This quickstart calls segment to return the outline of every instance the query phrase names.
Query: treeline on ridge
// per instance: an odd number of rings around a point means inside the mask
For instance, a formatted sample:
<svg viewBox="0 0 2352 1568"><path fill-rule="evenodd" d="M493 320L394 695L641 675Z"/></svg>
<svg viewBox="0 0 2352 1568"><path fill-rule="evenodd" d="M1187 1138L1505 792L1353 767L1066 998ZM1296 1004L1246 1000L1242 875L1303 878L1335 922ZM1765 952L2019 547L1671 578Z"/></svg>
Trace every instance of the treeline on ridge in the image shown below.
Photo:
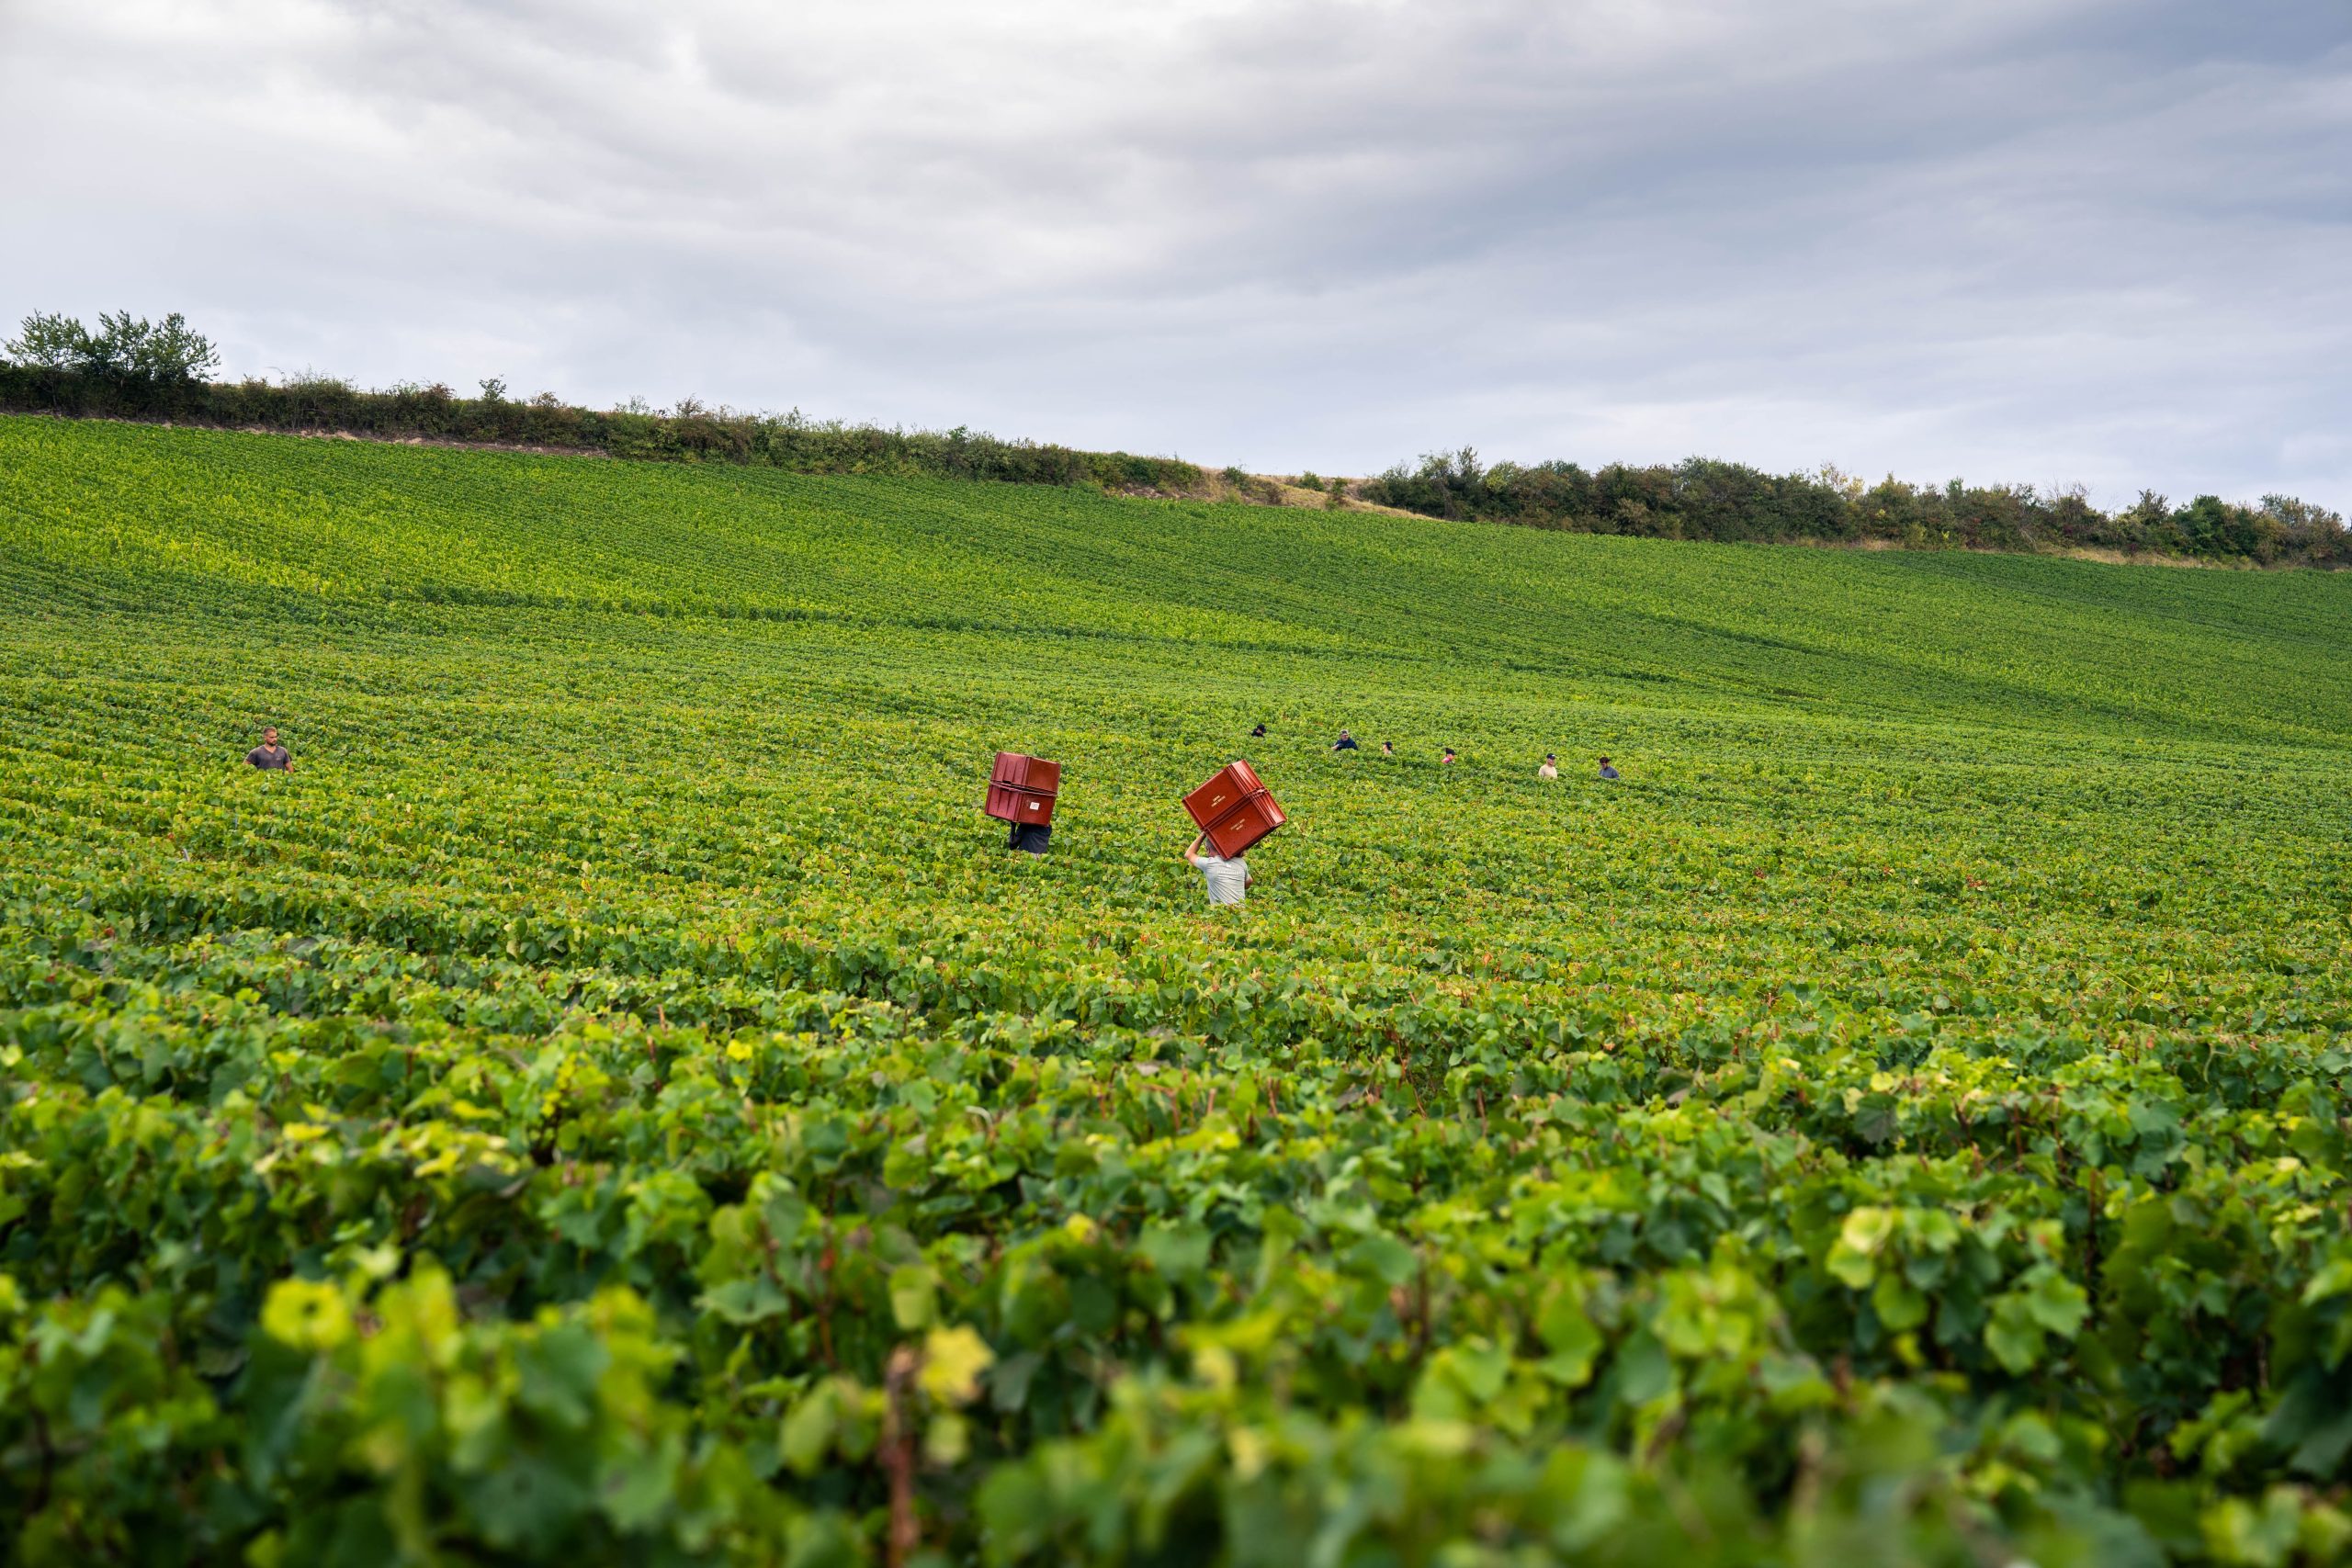
<svg viewBox="0 0 2352 1568"><path fill-rule="evenodd" d="M638 401L603 412L566 403L550 391L518 400L495 378L469 399L438 383L367 391L331 376L211 381L218 350L175 312L154 323L121 312L102 313L96 332L65 315L35 313L0 350L0 412L565 449L638 460L741 463L820 474L914 473L998 481L1091 486L1128 493L1288 503L1282 482L1230 468L1215 476L1180 458L1088 451L957 429L922 432L707 406L690 397L663 411ZM2078 489L2043 494L2031 485L1916 485L1890 477L1873 485L1834 470L1775 476L1742 464L1696 457L1674 465L1486 464L1467 446L1357 481L1305 475L1293 482L1335 508L1351 500L1432 516L1591 533L1719 541L1842 543L2025 551L2076 549L2267 565L2352 566L2352 537L2337 512L2283 494L2244 504L2204 494L2177 508L2151 490L2114 513L2094 507Z"/></svg>
<svg viewBox="0 0 2352 1568"><path fill-rule="evenodd" d="M1888 478L1872 486L1833 469L1778 477L1736 462L1694 457L1676 465L1608 465L1591 472L1573 462L1486 465L1467 448L1425 457L1417 467L1398 466L1353 488L1366 501L1430 515L1584 532L1720 541L1889 543L1915 548L1956 547L2018 551L2083 548L2217 560L2330 566L2352 565L2352 541L2338 513L2292 497L2268 494L2251 505L2203 495L2177 509L2164 497L2144 489L2132 505L2111 513L2092 506L2079 490L2044 495L2030 485L1970 486L1956 479L1939 489Z"/></svg>
<svg viewBox="0 0 2352 1568"><path fill-rule="evenodd" d="M691 397L664 411L638 402L605 412L568 404L549 391L518 400L495 378L469 399L440 384L366 390L335 378L308 373L276 384L261 378L216 382L206 378L220 363L215 347L175 313L157 324L112 311L94 333L69 317L37 314L25 320L19 337L0 347L0 412L294 432L326 431L372 437L560 448L639 460L750 464L812 473L917 473L1014 482L1098 486L1129 492L1197 496L1211 488L1200 467L1173 458L1073 449L968 431L916 431L710 407Z"/></svg>

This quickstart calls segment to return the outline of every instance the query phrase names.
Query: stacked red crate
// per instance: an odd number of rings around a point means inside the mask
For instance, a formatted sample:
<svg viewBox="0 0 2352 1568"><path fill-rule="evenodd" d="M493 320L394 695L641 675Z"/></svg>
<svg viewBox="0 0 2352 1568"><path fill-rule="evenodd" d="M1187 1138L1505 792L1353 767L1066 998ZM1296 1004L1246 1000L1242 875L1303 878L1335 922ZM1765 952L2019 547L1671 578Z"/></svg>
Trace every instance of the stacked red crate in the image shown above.
<svg viewBox="0 0 2352 1568"><path fill-rule="evenodd" d="M997 753L984 808L987 815L1008 822L1025 825L1050 825L1061 772L1059 763L1018 753Z"/></svg>
<svg viewBox="0 0 2352 1568"><path fill-rule="evenodd" d="M1221 857L1238 857L1286 822L1286 815L1248 762L1237 760L1183 799L1183 805Z"/></svg>

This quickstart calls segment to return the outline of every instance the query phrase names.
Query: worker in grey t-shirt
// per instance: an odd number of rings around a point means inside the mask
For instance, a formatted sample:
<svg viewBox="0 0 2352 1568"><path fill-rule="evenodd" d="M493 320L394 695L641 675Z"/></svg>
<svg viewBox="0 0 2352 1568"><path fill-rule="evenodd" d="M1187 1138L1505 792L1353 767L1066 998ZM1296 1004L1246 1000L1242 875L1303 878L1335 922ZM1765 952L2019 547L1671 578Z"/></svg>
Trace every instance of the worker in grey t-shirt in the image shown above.
<svg viewBox="0 0 2352 1568"><path fill-rule="evenodd" d="M1195 838L1184 853L1188 863L1204 873L1208 899L1213 906L1223 905L1239 906L1244 902L1246 887L1252 878L1244 860L1238 856L1227 859L1219 855L1208 845L1207 835L1204 833Z"/></svg>
<svg viewBox="0 0 2352 1568"><path fill-rule="evenodd" d="M254 767L267 771L292 772L290 754L279 742L277 730L274 727L265 728L262 744L247 753L245 761Z"/></svg>

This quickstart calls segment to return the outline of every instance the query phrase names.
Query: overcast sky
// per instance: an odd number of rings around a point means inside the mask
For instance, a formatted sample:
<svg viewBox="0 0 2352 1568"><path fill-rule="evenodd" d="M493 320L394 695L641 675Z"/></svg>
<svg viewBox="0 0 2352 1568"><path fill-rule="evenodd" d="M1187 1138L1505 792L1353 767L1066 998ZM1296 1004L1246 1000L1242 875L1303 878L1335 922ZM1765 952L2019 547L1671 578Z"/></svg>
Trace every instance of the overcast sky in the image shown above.
<svg viewBox="0 0 2352 1568"><path fill-rule="evenodd" d="M2088 485L2098 499L2282 491L2352 510L2352 5L2344 0L857 0L820 6L729 0L0 0L0 313L182 310L223 344L229 372L549 389L577 402L679 399L1160 452L1272 471L1368 472L1433 448L1475 445L1488 457L1662 460L1703 453L1768 467Z"/></svg>

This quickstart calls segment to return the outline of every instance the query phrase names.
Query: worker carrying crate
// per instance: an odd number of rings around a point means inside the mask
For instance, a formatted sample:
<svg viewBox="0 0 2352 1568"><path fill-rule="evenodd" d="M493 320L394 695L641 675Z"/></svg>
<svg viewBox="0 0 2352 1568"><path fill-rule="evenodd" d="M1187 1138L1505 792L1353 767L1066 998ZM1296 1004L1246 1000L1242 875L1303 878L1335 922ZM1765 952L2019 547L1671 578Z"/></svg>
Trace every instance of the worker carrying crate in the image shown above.
<svg viewBox="0 0 2352 1568"><path fill-rule="evenodd" d="M1010 824L1009 848L1035 854L1046 853L1050 841L1052 819L1062 772L1058 762L1016 753L998 752L983 807L988 816Z"/></svg>

